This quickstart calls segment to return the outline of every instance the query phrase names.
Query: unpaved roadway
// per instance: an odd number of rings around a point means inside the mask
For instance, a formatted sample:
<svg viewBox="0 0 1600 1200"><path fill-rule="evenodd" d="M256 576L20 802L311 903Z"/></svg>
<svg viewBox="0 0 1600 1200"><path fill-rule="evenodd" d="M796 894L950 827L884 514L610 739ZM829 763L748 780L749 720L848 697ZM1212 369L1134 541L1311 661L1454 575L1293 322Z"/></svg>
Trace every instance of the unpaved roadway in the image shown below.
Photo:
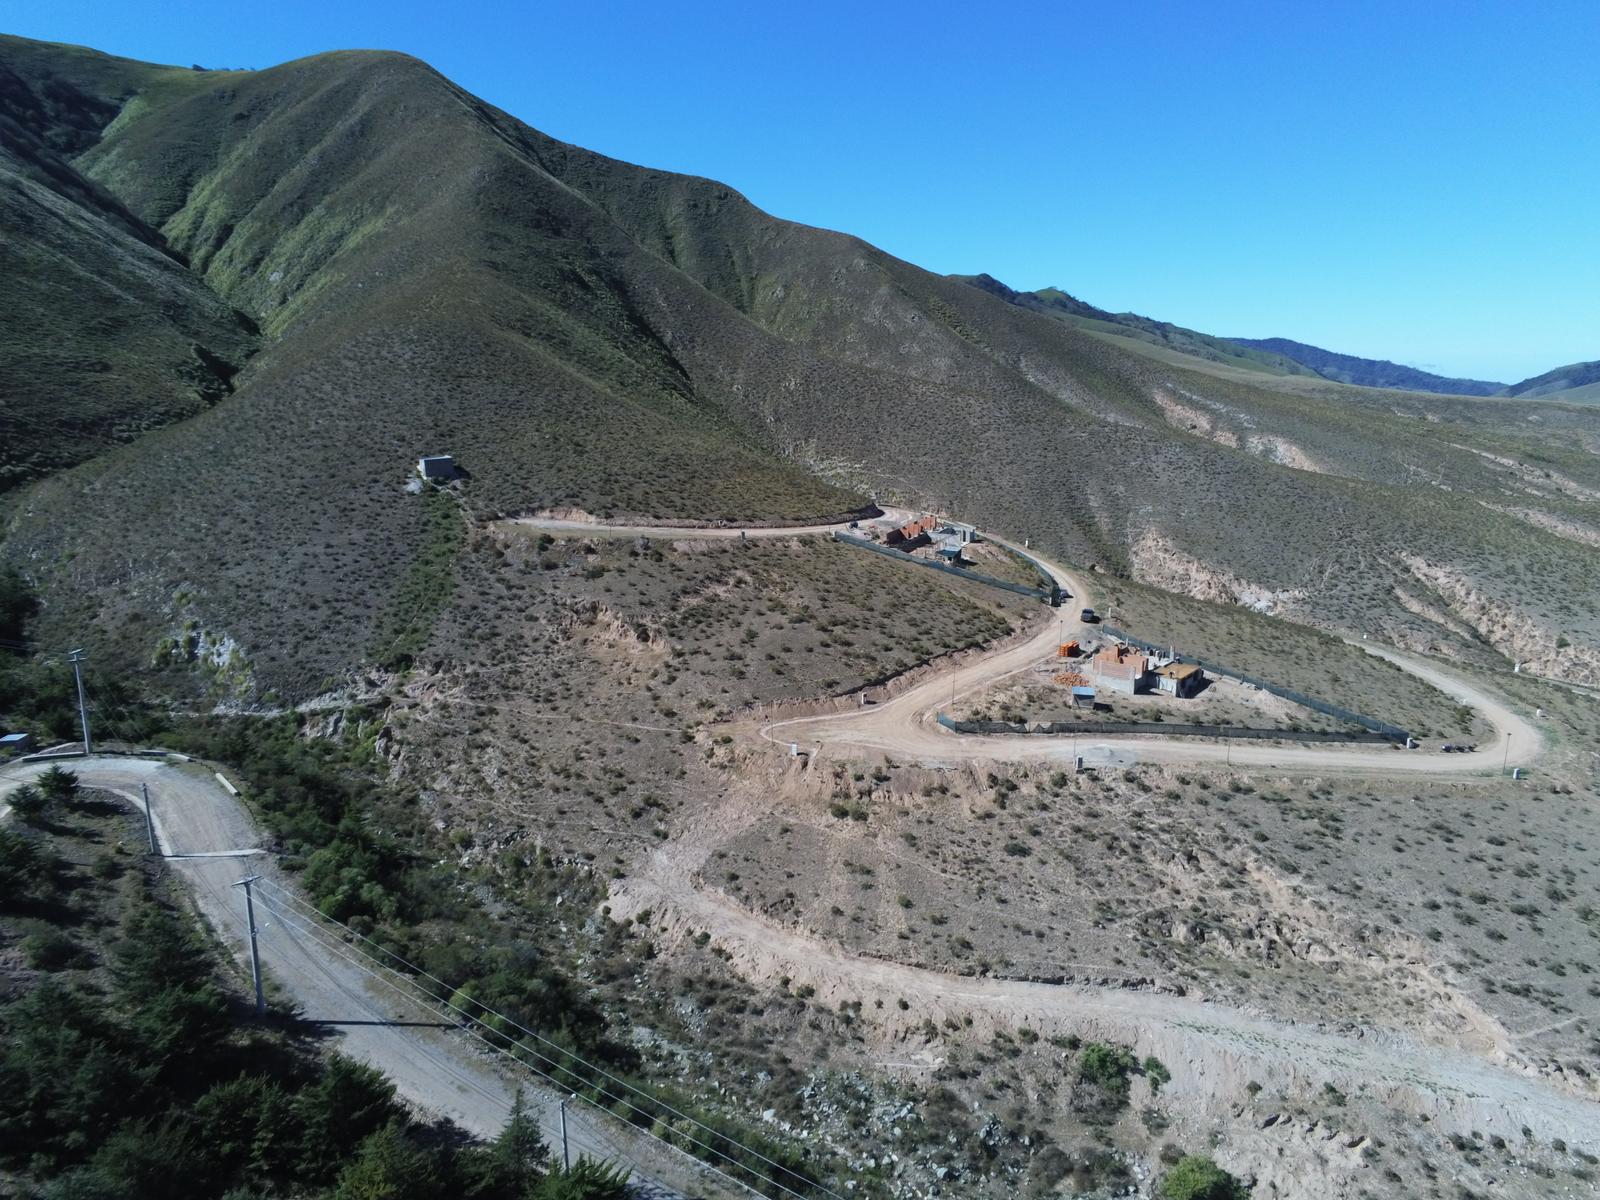
<svg viewBox="0 0 1600 1200"><path fill-rule="evenodd" d="M705 526L641 525L613 525L570 518L534 517L509 518L500 525L549 533L556 536L588 536L597 538L646 537L668 540L682 540L778 538L849 531L851 522L790 526L750 526L728 525Z"/></svg>
<svg viewBox="0 0 1600 1200"><path fill-rule="evenodd" d="M1061 639L1092 637L1098 629L1079 620L1079 611L1094 604L1092 593L1082 577L1030 552L1072 597L1063 604L1061 619L1044 623L1032 638L930 677L883 703L833 714L795 718L763 725L755 732L770 742L873 749L934 766L959 761L1071 761L1074 754L1092 747L1110 746L1121 756L1162 763L1229 763L1235 767L1396 774L1469 774L1499 771L1503 765L1528 765L1542 752L1543 740L1538 730L1499 700L1438 665L1386 647L1351 640L1350 644L1391 662L1475 710L1495 731L1476 753L1455 754L1390 747L1205 742L1196 739L1095 733L1092 729L1079 736L955 734L937 723L936 716L963 698L1030 669L1054 655Z"/></svg>
<svg viewBox="0 0 1600 1200"><path fill-rule="evenodd" d="M300 908L272 899L274 888L258 887L256 915L263 972L302 1020L325 1028L341 1052L378 1068L394 1082L400 1095L423 1113L446 1117L479 1137L492 1138L504 1127L519 1083L548 1140L559 1157L559 1094L507 1076L481 1049L408 994L376 980L349 960L355 952L305 928ZM206 920L248 973L244 896L236 881L255 874L293 891L294 883L260 847L260 836L245 806L222 787L211 770L199 764L107 756L61 761L86 785L114 792L142 809L141 784L149 786L158 842L165 859L185 880ZM567 1110L571 1154L620 1161L634 1169L636 1191L648 1197L742 1195L676 1152L655 1145L630 1128L595 1116L576 1103ZM0 796L48 768L46 763L21 763L0 770Z"/></svg>
<svg viewBox="0 0 1600 1200"><path fill-rule="evenodd" d="M819 1003L878 1000L890 1014L909 1003L906 1034L923 1021L976 1014L1001 1027L1090 1034L1134 1045L1175 1067L1171 1090L1203 1105L1240 1094L1250 1080L1291 1080L1313 1092L1326 1083L1438 1120L1445 1129L1496 1131L1510 1140L1527 1124L1545 1136L1589 1139L1600 1124L1600 1103L1589 1093L1544 1078L1512 1060L1502 1034L1489 1029L1469 1048L1440 1045L1397 1031L1308 1026L1161 991L965 977L850 954L823 939L771 922L698 880L712 841L690 835L659 847L631 878L614 883L610 897L614 920L652 910L657 927L685 935L708 932L747 978L815 987ZM1434 663L1365 643L1350 643L1399 665L1477 711L1496 733L1475 755L1333 746L1223 744L1134 736L1069 737L956 735L935 723L940 709L1052 657L1060 638L1093 634L1076 614L1095 603L1084 578L1036 556L1071 596L1059 620L1050 620L1028 639L934 675L877 706L763 724L735 723L726 728L748 739L873 750L937 765L959 760L1063 760L1099 741L1145 760L1168 762L1232 762L1232 766L1392 774L1480 773L1534 760L1544 748L1539 731L1497 699Z"/></svg>

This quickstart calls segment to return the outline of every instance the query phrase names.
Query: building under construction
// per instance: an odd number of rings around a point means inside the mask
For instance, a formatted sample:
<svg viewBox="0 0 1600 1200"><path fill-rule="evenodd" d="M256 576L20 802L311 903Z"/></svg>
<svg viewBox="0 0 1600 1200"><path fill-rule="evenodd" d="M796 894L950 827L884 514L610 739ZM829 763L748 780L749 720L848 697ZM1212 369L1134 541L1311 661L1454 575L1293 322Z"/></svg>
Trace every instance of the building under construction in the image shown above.
<svg viewBox="0 0 1600 1200"><path fill-rule="evenodd" d="M1198 694L1205 682L1204 670L1197 664L1178 662L1176 657L1149 654L1125 642L1118 641L1105 646L1090 661L1091 676L1100 685L1109 690L1131 695L1155 690L1175 698L1186 699Z"/></svg>

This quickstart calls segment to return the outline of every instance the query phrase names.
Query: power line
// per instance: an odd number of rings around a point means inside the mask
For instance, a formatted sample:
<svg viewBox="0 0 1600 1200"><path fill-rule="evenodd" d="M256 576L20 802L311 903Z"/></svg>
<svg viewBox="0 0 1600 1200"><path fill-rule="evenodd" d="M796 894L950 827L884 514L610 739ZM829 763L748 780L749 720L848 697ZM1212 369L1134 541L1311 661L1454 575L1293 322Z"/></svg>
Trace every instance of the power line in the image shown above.
<svg viewBox="0 0 1600 1200"><path fill-rule="evenodd" d="M560 1055L580 1064L596 1074L667 1112L697 1127L712 1137L721 1139L800 1182L807 1188L819 1191L837 1200L845 1200L842 1196L743 1144L631 1083L588 1061L569 1049L547 1038L511 1017L477 1000L472 1000L480 1009L524 1033L542 1045L550 1047ZM452 994L457 989L344 923L323 913L312 904L272 881L264 881L291 901L309 910L318 919L335 925L401 964L414 975L430 980ZM541 1055L547 1061L591 1087L594 1082L563 1065L559 1059ZM494 1031L498 1032L449 1000L443 1000L446 1007ZM646 1115L652 1115L618 1096L633 1111ZM737 1164L760 1177L760 1173L742 1164ZM785 1187L775 1180L770 1180L775 1186ZM731 1161L737 1161L724 1154Z"/></svg>
<svg viewBox="0 0 1600 1200"><path fill-rule="evenodd" d="M495 1037L506 1038L506 1034L454 1003L431 996L407 976L378 962L369 955L355 947L347 947L341 942L338 949L328 947L344 962L385 983L395 991L443 1016L442 1008ZM728 1136L652 1097L648 1093L612 1076L513 1020L481 1005L485 1010L539 1041L555 1047L559 1052L611 1079L668 1112L679 1116L713 1137L721 1139L742 1152L769 1164L810 1188L840 1200L837 1194L757 1152ZM559 1079L523 1055L532 1055L555 1071L565 1073L585 1088L594 1086L594 1082L557 1059L521 1042L514 1042L509 1049L485 1037L471 1027L460 1030L495 1053L505 1055L562 1091L572 1091L571 1083ZM722 1159L739 1171L749 1174L762 1183L800 1200L805 1200L805 1194L771 1177L713 1145L681 1131L679 1136L710 1154ZM749 1184L730 1175L715 1164L685 1153L682 1148L644 1128L635 1127L644 1135L684 1156L697 1167L708 1170L749 1191L756 1191ZM273 913L292 927L333 940L333 932L298 913L278 908L275 901L263 894L263 902L271 904ZM274 883L273 888L285 898L310 910L317 920L333 925L374 945L368 938L333 918L328 917L304 900ZM613 1098L629 1112L653 1121L658 1115L634 1104L622 1095ZM595 1110L613 1116L606 1106L581 1093L578 1098ZM407 986L403 988L393 982L390 976L398 978ZM346 948L362 957L356 958L343 952ZM436 977L419 972L440 983Z"/></svg>
<svg viewBox="0 0 1600 1200"><path fill-rule="evenodd" d="M437 1005L495 1036L506 1036L483 1020L447 1001L441 1002L419 989L424 999L419 999L409 988L416 988L415 982L391 968L377 964L377 971L365 964L375 961L369 957L353 958L339 950L333 951L342 961L385 983L394 990L441 1016L446 1016ZM562 1091L571 1091L570 1082L560 1080L518 1053L533 1054L556 1070L565 1072L585 1087L592 1086L592 1082L555 1059L517 1042L509 1049L481 1035L471 1028L461 1028L462 1032L495 1053L505 1055ZM685 1133L681 1135L692 1144L724 1160L773 1188L803 1200L802 1194L722 1151ZM708 1170L749 1191L755 1191L749 1184L731 1176L712 1163L687 1154L679 1147L646 1129L640 1129L641 1133L684 1156L696 1166ZM287 924L310 933L332 938L333 934L327 929L308 922L298 914L275 909L275 914ZM619 1096L615 1099L630 1112L653 1120L656 1116ZM579 1095L580 1100L599 1111L610 1113L605 1107L587 1096ZM729 1143L757 1157L763 1157L730 1138L725 1138ZM408 987L402 988L390 979L390 974L402 980ZM342 923L323 917L328 921L347 929ZM291 896L301 905L306 902ZM352 953L362 953L352 947ZM779 1167L790 1174L795 1172Z"/></svg>
<svg viewBox="0 0 1600 1200"><path fill-rule="evenodd" d="M353 957L332 946L324 945L336 958L386 986L414 1004L444 1017L409 989L398 984L388 977L388 968L372 969L368 959ZM455 1026L458 1030L496 1054L511 1057L517 1065L555 1086L560 1086L558 1081L532 1064L517 1058L471 1029ZM268 912L289 927L314 935L331 936L327 931L305 922L294 913L277 908L275 902L264 895L261 900ZM599 1129L591 1126L591 1134L613 1152L613 1156L629 1162L642 1178L658 1186L672 1190L663 1181L652 1175L634 1158L622 1150ZM491 1100L504 1099L470 1078L467 1083L480 1094ZM696 1166L721 1174L714 1165L691 1158ZM663 1142L680 1154L684 1152Z"/></svg>

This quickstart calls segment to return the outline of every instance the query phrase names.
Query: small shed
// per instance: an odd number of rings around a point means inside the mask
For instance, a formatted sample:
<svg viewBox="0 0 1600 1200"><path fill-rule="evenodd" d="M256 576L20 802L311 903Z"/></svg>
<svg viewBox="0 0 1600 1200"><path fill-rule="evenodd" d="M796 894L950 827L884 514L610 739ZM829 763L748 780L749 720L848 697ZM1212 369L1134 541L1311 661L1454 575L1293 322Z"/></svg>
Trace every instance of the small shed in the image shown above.
<svg viewBox="0 0 1600 1200"><path fill-rule="evenodd" d="M1198 692L1206 681L1203 669L1197 664L1193 663L1170 662L1156 669L1156 685L1159 692L1178 698L1190 698Z"/></svg>
<svg viewBox="0 0 1600 1200"><path fill-rule="evenodd" d="M448 481L457 478L457 469L451 455L430 455L420 457L417 466L418 473L422 479L429 481Z"/></svg>
<svg viewBox="0 0 1600 1200"><path fill-rule="evenodd" d="M1094 687L1084 686L1074 686L1071 690L1072 706L1078 709L1093 709L1095 702L1096 693Z"/></svg>
<svg viewBox="0 0 1600 1200"><path fill-rule="evenodd" d="M32 746L32 736L24 732L14 732L0 736L0 759L28 751Z"/></svg>

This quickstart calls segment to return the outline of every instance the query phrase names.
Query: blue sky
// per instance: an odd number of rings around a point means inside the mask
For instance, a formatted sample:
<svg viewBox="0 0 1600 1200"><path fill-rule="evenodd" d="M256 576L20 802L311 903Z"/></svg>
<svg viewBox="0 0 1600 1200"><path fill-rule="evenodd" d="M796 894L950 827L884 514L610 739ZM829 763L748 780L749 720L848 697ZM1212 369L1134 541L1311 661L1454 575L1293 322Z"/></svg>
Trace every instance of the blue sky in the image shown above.
<svg viewBox="0 0 1600 1200"><path fill-rule="evenodd" d="M1600 353L1600 3L1350 0L1314 5L1221 0L1187 3L809 3L446 3L278 0L271 5L129 0L12 0L0 22L6 32L83 44L154 61L260 67L328 48L404 49L546 133L625 159L724 180L776 215L851 232L935 272L988 272L1019 288L1058 285L1100 307L1136 311L1227 336L1282 336L1451 374L1513 380Z"/></svg>

